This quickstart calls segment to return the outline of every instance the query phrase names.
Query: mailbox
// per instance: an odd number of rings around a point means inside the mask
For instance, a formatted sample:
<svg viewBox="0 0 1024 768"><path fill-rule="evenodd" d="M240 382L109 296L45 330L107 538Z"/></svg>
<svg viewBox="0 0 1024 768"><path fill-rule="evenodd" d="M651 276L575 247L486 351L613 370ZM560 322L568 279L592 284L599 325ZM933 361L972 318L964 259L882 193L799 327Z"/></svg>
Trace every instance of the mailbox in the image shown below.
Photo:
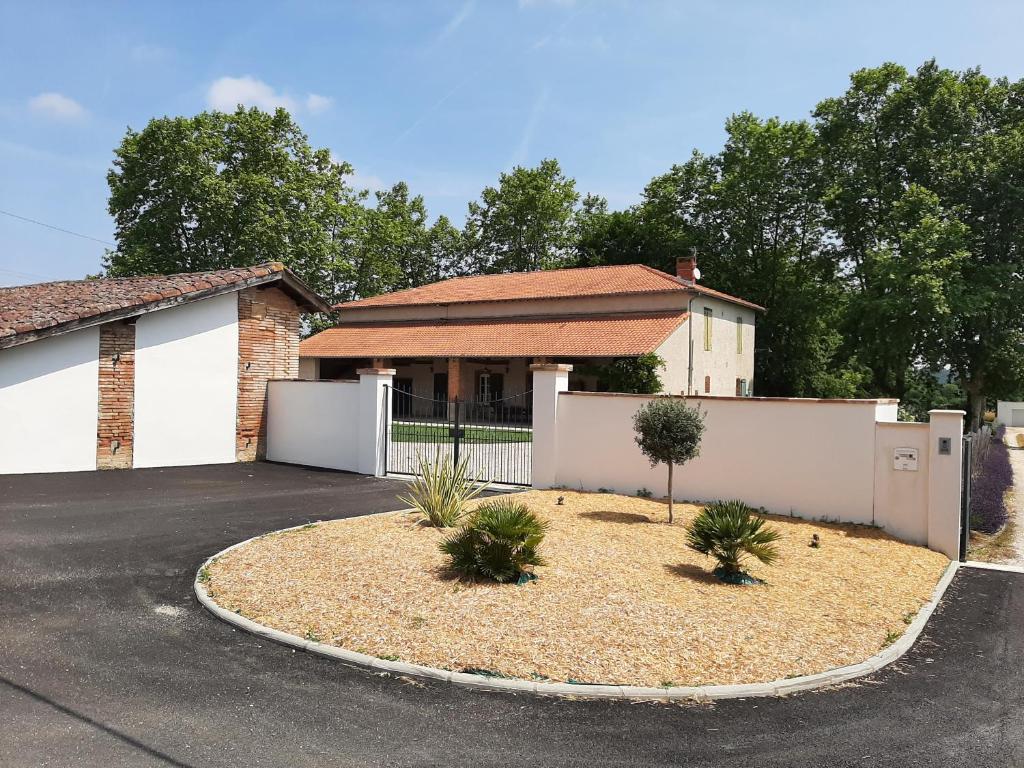
<svg viewBox="0 0 1024 768"><path fill-rule="evenodd" d="M918 449L906 447L894 448L893 463L893 469L899 471L918 471Z"/></svg>

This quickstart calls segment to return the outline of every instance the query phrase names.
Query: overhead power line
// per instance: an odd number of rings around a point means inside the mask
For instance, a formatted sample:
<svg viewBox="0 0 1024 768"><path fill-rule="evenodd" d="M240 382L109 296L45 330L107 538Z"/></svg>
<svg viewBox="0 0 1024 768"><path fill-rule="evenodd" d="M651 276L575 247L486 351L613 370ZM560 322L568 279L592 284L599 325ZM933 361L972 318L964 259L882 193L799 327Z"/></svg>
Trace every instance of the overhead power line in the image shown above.
<svg viewBox="0 0 1024 768"><path fill-rule="evenodd" d="M47 223L0 209L0 213L9 217L40 226L56 231L116 248L116 244L111 242L80 233Z"/></svg>

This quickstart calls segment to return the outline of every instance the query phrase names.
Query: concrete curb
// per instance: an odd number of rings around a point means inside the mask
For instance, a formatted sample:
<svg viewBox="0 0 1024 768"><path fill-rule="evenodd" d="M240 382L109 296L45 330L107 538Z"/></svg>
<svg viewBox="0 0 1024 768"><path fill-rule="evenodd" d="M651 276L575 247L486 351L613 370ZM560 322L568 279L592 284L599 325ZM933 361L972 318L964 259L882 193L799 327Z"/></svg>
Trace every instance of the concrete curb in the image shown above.
<svg viewBox="0 0 1024 768"><path fill-rule="evenodd" d="M958 570L960 563L951 562L937 584L930 601L921 608L902 636L896 641L865 661L815 674L755 684L657 688L630 686L535 682L450 671L411 663L387 660L307 639L264 626L223 608L215 602L200 579L203 569L225 554L264 536L260 535L240 542L208 558L197 572L193 589L200 603L217 618L246 631L278 643L374 671L421 677L447 682L473 689L578 698L621 699L635 701L698 701L759 697L777 697L838 684L874 673L903 656L914 644ZM306 527L301 525L272 532L269 536Z"/></svg>
<svg viewBox="0 0 1024 768"><path fill-rule="evenodd" d="M983 562L984 561L966 561L961 563L962 567L1018 573L1024 573L1024 567L1004 564Z"/></svg>

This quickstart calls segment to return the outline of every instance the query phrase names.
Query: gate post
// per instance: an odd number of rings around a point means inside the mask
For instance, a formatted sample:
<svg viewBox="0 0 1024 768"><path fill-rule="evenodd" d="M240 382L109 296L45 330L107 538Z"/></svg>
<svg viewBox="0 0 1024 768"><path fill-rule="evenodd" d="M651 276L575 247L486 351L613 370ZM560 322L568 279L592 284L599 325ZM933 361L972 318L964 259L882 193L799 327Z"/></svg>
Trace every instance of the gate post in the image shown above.
<svg viewBox="0 0 1024 768"><path fill-rule="evenodd" d="M963 433L964 410L930 410L929 414L928 501L928 547L944 554L952 560L959 560L961 514Z"/></svg>
<svg viewBox="0 0 1024 768"><path fill-rule="evenodd" d="M557 415L559 394L568 390L568 377L573 365L565 364L532 364L529 370L533 372L533 427L531 485L536 488L550 488L556 484L557 472Z"/></svg>
<svg viewBox="0 0 1024 768"><path fill-rule="evenodd" d="M385 447L387 438L386 429L390 403L384 402L396 370L388 368L364 368L356 370L359 376L359 404L355 434L357 442L357 466L360 473L378 476L386 474L384 463Z"/></svg>

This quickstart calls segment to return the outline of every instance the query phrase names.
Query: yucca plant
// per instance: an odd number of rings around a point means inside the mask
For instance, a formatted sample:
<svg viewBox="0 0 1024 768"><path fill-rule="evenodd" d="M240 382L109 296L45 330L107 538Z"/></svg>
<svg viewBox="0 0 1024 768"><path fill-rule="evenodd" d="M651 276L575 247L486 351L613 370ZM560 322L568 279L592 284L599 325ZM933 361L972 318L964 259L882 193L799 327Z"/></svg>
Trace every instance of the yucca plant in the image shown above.
<svg viewBox="0 0 1024 768"><path fill-rule="evenodd" d="M481 505L471 516L464 527L440 544L441 551L449 556L451 569L465 576L489 578L501 583L517 579L529 568L546 564L537 551L548 528L548 523L538 518L526 505L511 498L499 498Z"/></svg>
<svg viewBox="0 0 1024 768"><path fill-rule="evenodd" d="M487 483L479 484L469 477L467 456L454 465L450 456L435 454L432 459L419 454L417 458L419 467L419 476L410 484L408 494L398 496L399 501L410 506L423 515L433 527L455 527L466 513L466 503L479 495L487 488Z"/></svg>
<svg viewBox="0 0 1024 768"><path fill-rule="evenodd" d="M747 583L752 579L743 572L741 565L744 559L749 556L767 565L774 563L778 557L778 550L774 543L782 536L778 531L766 526L766 521L742 501L718 501L706 506L687 528L687 545L693 550L715 558L719 562L715 572L722 580L734 583Z"/></svg>

